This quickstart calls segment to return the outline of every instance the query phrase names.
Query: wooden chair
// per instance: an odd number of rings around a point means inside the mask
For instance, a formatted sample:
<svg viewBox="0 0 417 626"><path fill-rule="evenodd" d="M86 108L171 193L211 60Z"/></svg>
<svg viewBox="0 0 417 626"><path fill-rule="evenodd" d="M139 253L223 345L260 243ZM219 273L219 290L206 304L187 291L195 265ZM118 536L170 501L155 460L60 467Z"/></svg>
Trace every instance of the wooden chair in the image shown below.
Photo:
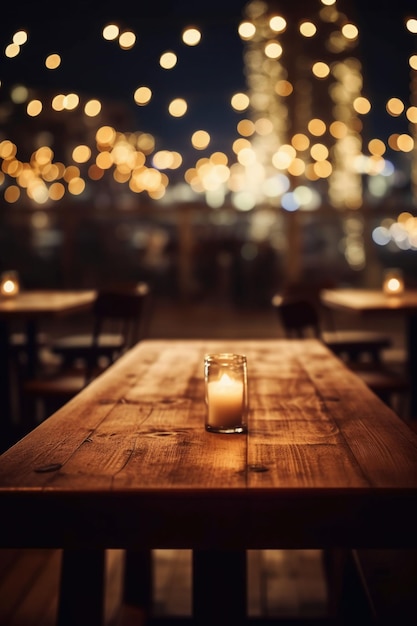
<svg viewBox="0 0 417 626"><path fill-rule="evenodd" d="M143 323L148 312L149 287L142 282L134 287L104 289L99 291L93 308L92 330L90 334L65 337L52 346L53 351L62 357L62 364L50 371L42 372L34 378L23 380L23 393L26 400L22 418L23 427L26 432L48 415L52 413L83 389L94 378L136 343L144 337Z"/></svg>
<svg viewBox="0 0 417 626"><path fill-rule="evenodd" d="M278 316L286 337L301 338L313 337L321 339L338 357L343 359L347 366L351 369L367 384L369 388L387 404L395 408L395 399L400 397L404 400L409 388L409 382L405 376L389 368L384 362L382 356L382 350L390 345L386 337L377 333L371 336L366 332L363 337L355 331L350 338L336 333L322 331L320 318L318 310L314 303L308 298L275 295L272 300L272 304Z"/></svg>
<svg viewBox="0 0 417 626"><path fill-rule="evenodd" d="M79 363L84 364L91 363L91 357L98 363L99 361L110 364L128 347L132 346L146 334L150 302L150 289L147 283L141 282L130 286L113 287L100 290L93 311L93 333L73 334L56 339L50 345L51 352L61 358L63 367L73 366Z"/></svg>

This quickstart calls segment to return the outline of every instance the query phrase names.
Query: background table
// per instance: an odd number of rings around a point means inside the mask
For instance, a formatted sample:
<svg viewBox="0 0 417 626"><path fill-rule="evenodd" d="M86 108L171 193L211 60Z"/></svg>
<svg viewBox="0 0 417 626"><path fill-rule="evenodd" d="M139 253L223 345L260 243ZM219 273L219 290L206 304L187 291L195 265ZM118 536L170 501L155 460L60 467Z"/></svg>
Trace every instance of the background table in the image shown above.
<svg viewBox="0 0 417 626"><path fill-rule="evenodd" d="M369 317L378 314L383 314L390 317L394 315L403 315L406 320L406 341L407 361L406 365L410 382L410 419L417 419L417 289L406 289L402 295L387 295L380 289L357 289L324 289L321 293L321 300L324 306L337 310L348 312L352 314Z"/></svg>
<svg viewBox="0 0 417 626"><path fill-rule="evenodd" d="M64 547L67 556L59 624L100 624L100 602L90 593L87 612L85 580L100 591L104 547L138 550L157 548L191 548L193 552L193 609L195 618L217 624L218 612L232 623L242 622L245 605L245 553L246 549L350 547L416 547L417 541L417 436L317 339L240 341L144 340L116 362L71 401L0 457L0 507L8 513L0 518L0 547ZM243 435L210 434L203 429L205 416L203 363L206 352L239 352L247 355L250 399L249 432Z"/></svg>
<svg viewBox="0 0 417 626"><path fill-rule="evenodd" d="M11 437L11 409L10 350L10 342L13 324L17 322L23 322L25 326L25 347L27 354L27 368L29 376L33 376L37 368L38 348L36 339L39 322L48 318L73 314L81 311L88 310L92 305L96 294L95 290L79 290L75 291L53 290L30 290L20 292L17 296L6 298L0 298L0 389L1 405L0 428L0 449L5 449Z"/></svg>

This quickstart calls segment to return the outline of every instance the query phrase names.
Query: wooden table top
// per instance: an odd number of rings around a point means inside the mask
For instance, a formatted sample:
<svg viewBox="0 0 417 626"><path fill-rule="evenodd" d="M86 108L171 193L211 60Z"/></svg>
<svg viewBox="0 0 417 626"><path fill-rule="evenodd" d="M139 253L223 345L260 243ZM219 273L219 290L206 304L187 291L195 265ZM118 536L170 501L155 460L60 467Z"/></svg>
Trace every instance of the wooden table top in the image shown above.
<svg viewBox="0 0 417 626"><path fill-rule="evenodd" d="M387 295L380 289L344 288L337 289L326 289L322 290L320 295L322 303L327 306L337 309L355 313L373 313L398 312L417 312L417 289L407 289L400 295Z"/></svg>
<svg viewBox="0 0 417 626"><path fill-rule="evenodd" d="M14 547L59 546L217 548L324 547L328 545L409 545L417 542L417 436L318 340L276 340L241 341L149 340L139 343L65 406L0 457L0 543ZM250 411L248 435L222 435L205 432L203 362L205 353L228 351L247 355Z"/></svg>
<svg viewBox="0 0 417 626"><path fill-rule="evenodd" d="M80 311L90 306L94 300L97 293L93 290L30 290L23 291L11 298L0 297L0 318L37 317L47 314L59 315Z"/></svg>

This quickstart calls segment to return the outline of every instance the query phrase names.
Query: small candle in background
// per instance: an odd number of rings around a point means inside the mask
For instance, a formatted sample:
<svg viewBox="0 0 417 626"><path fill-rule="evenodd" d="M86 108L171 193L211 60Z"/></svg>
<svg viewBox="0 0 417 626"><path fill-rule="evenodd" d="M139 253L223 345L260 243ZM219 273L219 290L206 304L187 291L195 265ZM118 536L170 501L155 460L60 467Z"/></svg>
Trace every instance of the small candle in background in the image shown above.
<svg viewBox="0 0 417 626"><path fill-rule="evenodd" d="M386 295L399 295L403 293L404 289L404 283L403 274L401 270L402 269L392 268L384 272L383 286L383 290Z"/></svg>
<svg viewBox="0 0 417 626"><path fill-rule="evenodd" d="M208 355L205 358L205 379L207 411L206 416L206 430L223 434L240 433L246 432L247 400L247 373L246 356L225 353Z"/></svg>
<svg viewBox="0 0 417 626"><path fill-rule="evenodd" d="M9 270L2 273L0 279L0 294L4 297L11 297L15 296L19 293L20 287L18 272L13 270Z"/></svg>

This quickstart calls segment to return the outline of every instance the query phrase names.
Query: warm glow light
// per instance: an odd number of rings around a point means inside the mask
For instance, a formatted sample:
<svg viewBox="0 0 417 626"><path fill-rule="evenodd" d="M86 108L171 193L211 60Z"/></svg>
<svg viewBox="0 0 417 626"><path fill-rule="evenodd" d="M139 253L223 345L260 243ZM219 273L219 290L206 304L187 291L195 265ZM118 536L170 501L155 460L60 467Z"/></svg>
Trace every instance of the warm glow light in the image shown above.
<svg viewBox="0 0 417 626"><path fill-rule="evenodd" d="M308 21L303 21L299 26L299 30L301 35L305 37L312 37L316 34L317 30L316 26L312 22Z"/></svg>
<svg viewBox="0 0 417 626"><path fill-rule="evenodd" d="M331 175L332 171L332 166L330 162L326 160L322 161L319 161L315 163L314 163L313 167L315 172L319 178L327 178Z"/></svg>
<svg viewBox="0 0 417 626"><path fill-rule="evenodd" d="M397 151L399 151L398 142L399 134L397 133L393 133L395 134L391 134L388 139L388 144L391 149Z"/></svg>
<svg viewBox="0 0 417 626"><path fill-rule="evenodd" d="M55 53L56 54L51 54L46 58L45 63L46 68L51 70L56 69L60 66L61 62L61 58L60 55Z"/></svg>
<svg viewBox="0 0 417 626"><path fill-rule="evenodd" d="M42 109L42 102L39 100L33 100L27 103L27 112L29 116L34 117L38 116L41 113Z"/></svg>
<svg viewBox="0 0 417 626"><path fill-rule="evenodd" d="M26 31L22 30L18 31L14 34L12 39L14 44L20 46L24 45L27 41L28 39L28 35Z"/></svg>
<svg viewBox="0 0 417 626"><path fill-rule="evenodd" d="M397 142L398 148L403 152L411 152L414 148L415 143L413 138L410 135L406 134L400 134L398 137Z"/></svg>
<svg viewBox="0 0 417 626"><path fill-rule="evenodd" d="M311 156L317 161L322 161L326 160L329 154L328 148L323 144L318 143L311 146L310 151Z"/></svg>
<svg viewBox="0 0 417 626"><path fill-rule="evenodd" d="M255 121L255 129L257 133L261 136L266 136L272 133L273 129L273 125L271 120L266 118L260 118Z"/></svg>
<svg viewBox="0 0 417 626"><path fill-rule="evenodd" d="M370 102L367 98L360 96L356 98L355 98L353 102L353 106L355 111L360 114L368 114L371 109L371 104Z"/></svg>
<svg viewBox="0 0 417 626"><path fill-rule="evenodd" d="M96 140L99 146L107 147L113 145L116 137L116 132L114 128L109 126L104 126L99 128L96 134Z"/></svg>
<svg viewBox="0 0 417 626"><path fill-rule="evenodd" d="M134 100L139 106L143 106L149 103L152 97L152 92L150 88L146 86L142 86L138 88L137 88L134 93Z"/></svg>
<svg viewBox="0 0 417 626"><path fill-rule="evenodd" d="M7 46L5 50L5 56L9 58L13 58L17 56L20 52L20 46L16 44L13 43L8 45Z"/></svg>
<svg viewBox="0 0 417 626"><path fill-rule="evenodd" d="M162 150L155 153L152 160L153 165L158 169L166 169L170 168L173 162L173 157L170 151L166 150Z"/></svg>
<svg viewBox="0 0 417 626"><path fill-rule="evenodd" d="M180 98L176 98L169 103L168 110L171 116L176 117L182 117L187 111L188 106L186 101L184 99Z"/></svg>
<svg viewBox="0 0 417 626"><path fill-rule="evenodd" d="M278 42L274 41L270 41L266 43L264 50L267 57L273 59L277 59L281 57L283 51L282 47Z"/></svg>
<svg viewBox="0 0 417 626"><path fill-rule="evenodd" d="M408 31L414 34L417 34L417 18L410 18L406 20L406 27Z"/></svg>
<svg viewBox="0 0 417 626"><path fill-rule="evenodd" d="M80 145L76 147L75 147L72 153L72 157L75 162L80 163L84 163L88 161L91 156L91 149L86 145Z"/></svg>
<svg viewBox="0 0 417 626"><path fill-rule="evenodd" d="M177 60L177 56L174 52L170 51L167 51L161 55L160 60L159 62L161 67L165 69L171 69L176 66Z"/></svg>
<svg viewBox="0 0 417 626"><path fill-rule="evenodd" d="M279 15L275 15L270 18L269 23L270 28L275 32L280 33L284 32L286 30L287 24L286 19Z"/></svg>
<svg viewBox="0 0 417 626"><path fill-rule="evenodd" d="M386 105L386 109L389 114L393 116L398 116L402 114L404 110L404 103L398 98L392 98L390 99L389 99Z"/></svg>
<svg viewBox="0 0 417 626"><path fill-rule="evenodd" d="M354 40L357 39L359 33L358 29L355 25L351 24L344 24L342 28L342 33L345 38L350 40Z"/></svg>
<svg viewBox="0 0 417 626"><path fill-rule="evenodd" d="M312 70L313 74L318 78L322 79L327 77L330 73L330 68L328 64L323 62L317 62L313 64Z"/></svg>
<svg viewBox="0 0 417 626"><path fill-rule="evenodd" d="M310 140L309 139L305 134L301 133L297 133L292 137L291 142L292 146L298 151L302 151L307 150L310 144Z"/></svg>
<svg viewBox="0 0 417 626"><path fill-rule="evenodd" d="M75 195L81 195L83 192L85 188L85 181L81 178L77 177L73 177L68 184L68 190L70 194Z"/></svg>
<svg viewBox="0 0 417 626"><path fill-rule="evenodd" d="M383 285L382 285L384 293L388 296L394 296L402 294L404 290L404 282L402 270L395 268L385 270L383 280Z"/></svg>
<svg viewBox="0 0 417 626"><path fill-rule="evenodd" d="M348 130L346 124L340 121L333 121L329 128L330 133L334 138L339 139L346 137Z"/></svg>
<svg viewBox="0 0 417 626"><path fill-rule="evenodd" d="M253 121L246 119L244 119L239 122L237 126L237 130L240 135L247 137L253 135L255 131L255 125Z"/></svg>
<svg viewBox="0 0 417 626"><path fill-rule="evenodd" d="M414 54L410 56L409 61L410 68L414 70L417 70L417 54Z"/></svg>
<svg viewBox="0 0 417 626"><path fill-rule="evenodd" d="M53 98L52 102L52 106L53 110L58 111L63 111L65 107L64 105L65 101L65 96L62 94L58 94Z"/></svg>
<svg viewBox="0 0 417 626"><path fill-rule="evenodd" d="M155 138L149 133L141 133L137 140L137 148L145 154L150 154L154 150L155 146Z"/></svg>
<svg viewBox="0 0 417 626"><path fill-rule="evenodd" d="M242 111L248 108L250 102L249 98L246 94L242 93L237 93L232 96L231 101L231 107L237 111Z"/></svg>
<svg viewBox="0 0 417 626"><path fill-rule="evenodd" d="M62 199L64 197L65 193L65 188L63 184L59 182L55 182L50 186L49 191L49 196L51 200L58 201Z"/></svg>
<svg viewBox="0 0 417 626"><path fill-rule="evenodd" d="M84 110L85 114L89 117L94 117L98 115L101 111L102 106L100 101L98 100L92 99L94 100L89 100L85 105Z"/></svg>
<svg viewBox="0 0 417 626"><path fill-rule="evenodd" d="M7 297L11 297L16 296L19 292L20 288L18 272L14 271L6 271L1 274L0 281L0 295Z"/></svg>
<svg viewBox="0 0 417 626"><path fill-rule="evenodd" d="M245 21L240 24L238 28L238 33L242 40L249 40L253 38L256 32L256 29L253 23Z"/></svg>
<svg viewBox="0 0 417 626"><path fill-rule="evenodd" d="M237 154L243 149L252 147L249 141L245 139L241 138L242 139L238 139L233 142L232 148L235 154Z"/></svg>
<svg viewBox="0 0 417 626"><path fill-rule="evenodd" d="M376 156L381 156L385 153L386 149L385 143L378 139L372 139L368 144L368 148L370 153Z"/></svg>
<svg viewBox="0 0 417 626"><path fill-rule="evenodd" d="M209 133L203 130L199 130L199 131L194 132L191 138L191 142L194 148L200 150L206 149L210 142L210 137Z"/></svg>
<svg viewBox="0 0 417 626"><path fill-rule="evenodd" d="M25 102L28 98L29 94L28 90L25 86L21 85L17 85L13 87L12 88L10 94L11 99L13 103L19 104Z"/></svg>
<svg viewBox="0 0 417 626"><path fill-rule="evenodd" d="M136 35L131 31L126 31L119 35L119 45L121 49L125 50L129 50L134 47L134 46L136 42Z"/></svg>
<svg viewBox="0 0 417 626"><path fill-rule="evenodd" d="M417 124L417 106L412 106L408 108L406 112L406 116L409 121L414 124Z"/></svg>
<svg viewBox="0 0 417 626"><path fill-rule="evenodd" d="M102 32L103 38L110 41L115 40L118 38L119 34L119 27L115 24L109 24L104 27Z"/></svg>
<svg viewBox="0 0 417 626"><path fill-rule="evenodd" d="M11 185L5 189L4 194L4 199L7 203L12 204L17 202L20 198L21 193L19 187L15 185Z"/></svg>
<svg viewBox="0 0 417 626"><path fill-rule="evenodd" d="M296 158L289 164L288 169L288 173L292 175L293 176L300 176L304 174L305 168L305 164L303 160L299 158Z"/></svg>
<svg viewBox="0 0 417 626"><path fill-rule="evenodd" d="M326 131L326 126L322 119L314 118L308 122L308 129L311 134L315 136L319 136L323 135Z"/></svg>
<svg viewBox="0 0 417 626"><path fill-rule="evenodd" d="M71 93L64 97L64 108L68 110L72 110L74 109L78 106L79 102L79 97L76 93Z"/></svg>
<svg viewBox="0 0 417 626"><path fill-rule="evenodd" d="M274 89L277 94L278 95L282 97L286 97L290 95L293 91L293 86L289 81L284 79L279 79L275 84Z"/></svg>
<svg viewBox="0 0 417 626"><path fill-rule="evenodd" d="M194 27L190 27L186 29L185 29L182 34L182 39L185 44L189 46L194 46L199 44L201 39L201 34L200 30Z"/></svg>

